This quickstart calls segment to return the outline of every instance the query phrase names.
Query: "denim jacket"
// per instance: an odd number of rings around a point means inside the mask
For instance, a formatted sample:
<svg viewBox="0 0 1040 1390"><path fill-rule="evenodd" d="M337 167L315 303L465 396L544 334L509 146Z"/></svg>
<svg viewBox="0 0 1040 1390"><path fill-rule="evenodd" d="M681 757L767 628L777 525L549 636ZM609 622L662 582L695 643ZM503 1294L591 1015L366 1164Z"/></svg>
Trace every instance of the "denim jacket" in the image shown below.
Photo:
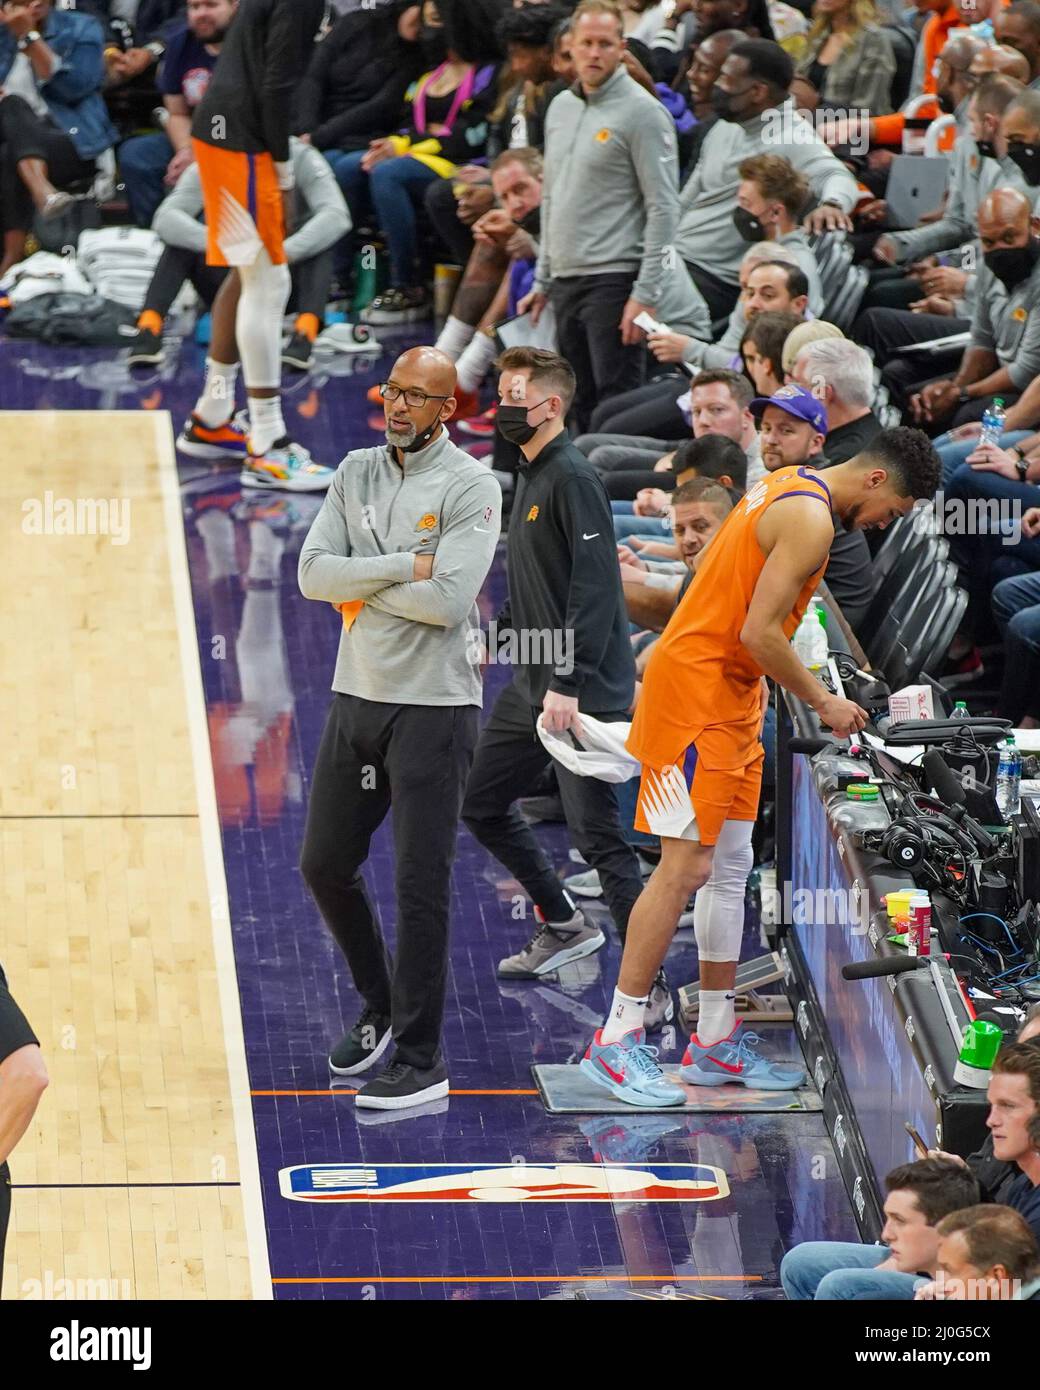
<svg viewBox="0 0 1040 1390"><path fill-rule="evenodd" d="M40 91L53 119L71 139L81 159L92 160L116 143L118 135L110 120L101 90L104 73L102 30L95 17L73 11L51 10L41 30L45 41L61 62L51 79L40 85ZM0 87L17 56L16 41L8 29L0 29Z"/></svg>

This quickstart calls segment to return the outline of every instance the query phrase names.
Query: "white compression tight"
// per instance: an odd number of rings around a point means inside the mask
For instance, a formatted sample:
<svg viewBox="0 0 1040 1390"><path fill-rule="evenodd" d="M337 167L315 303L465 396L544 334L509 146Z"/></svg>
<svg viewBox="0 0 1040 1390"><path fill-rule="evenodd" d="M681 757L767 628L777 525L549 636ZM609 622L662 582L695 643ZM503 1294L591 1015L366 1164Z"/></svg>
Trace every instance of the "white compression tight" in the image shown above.
<svg viewBox="0 0 1040 1390"><path fill-rule="evenodd" d="M753 865L752 837L754 822L727 820L723 825L715 847L710 877L695 897L694 916L695 934L699 958L703 962L726 962L739 960L743 933L746 883Z"/></svg>
<svg viewBox="0 0 1040 1390"><path fill-rule="evenodd" d="M236 336L241 359L243 375L247 389L278 389L281 378L281 349L283 316L291 293L291 275L288 265L273 265L266 249L262 247L253 265L238 267L241 289L236 321Z"/></svg>

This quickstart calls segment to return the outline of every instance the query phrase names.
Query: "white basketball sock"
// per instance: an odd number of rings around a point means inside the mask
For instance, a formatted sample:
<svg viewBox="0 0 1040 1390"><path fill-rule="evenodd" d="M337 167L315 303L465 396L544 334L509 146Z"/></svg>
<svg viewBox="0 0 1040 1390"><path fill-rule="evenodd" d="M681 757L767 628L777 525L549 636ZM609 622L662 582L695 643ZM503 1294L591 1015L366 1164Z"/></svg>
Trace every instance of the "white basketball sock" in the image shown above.
<svg viewBox="0 0 1040 1390"><path fill-rule="evenodd" d="M259 456L265 454L274 444L286 436L286 428L283 417L280 396L265 398L250 397L248 402L250 419L249 448L252 455Z"/></svg>
<svg viewBox="0 0 1040 1390"><path fill-rule="evenodd" d="M239 370L239 363L223 364L207 357L205 388L195 407L194 413L203 424L215 428L227 422L234 413L235 405L236 386Z"/></svg>
<svg viewBox="0 0 1040 1390"><path fill-rule="evenodd" d="M706 990L702 988L699 992L699 1010L697 1024L696 1039L703 1046L710 1046L729 1036L735 1025L735 995L733 991L718 991Z"/></svg>
<svg viewBox="0 0 1040 1390"><path fill-rule="evenodd" d="M619 989L615 989L610 1011L601 1031L601 1043L617 1042L623 1035L644 1027L646 998L634 998L623 993Z"/></svg>
<svg viewBox="0 0 1040 1390"><path fill-rule="evenodd" d="M457 362L457 377L459 387L463 390L472 392L478 389L495 357L496 351L494 340L484 333L476 333Z"/></svg>
<svg viewBox="0 0 1040 1390"><path fill-rule="evenodd" d="M448 316L435 345L437 349L443 352L456 362L472 338L476 328L453 316Z"/></svg>

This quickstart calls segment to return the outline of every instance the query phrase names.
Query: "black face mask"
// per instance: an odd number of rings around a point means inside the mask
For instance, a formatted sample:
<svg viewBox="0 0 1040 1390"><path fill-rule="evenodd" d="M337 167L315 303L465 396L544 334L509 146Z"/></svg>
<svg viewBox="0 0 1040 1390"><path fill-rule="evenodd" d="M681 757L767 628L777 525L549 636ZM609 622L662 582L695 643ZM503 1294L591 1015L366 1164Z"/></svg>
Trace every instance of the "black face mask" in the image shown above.
<svg viewBox="0 0 1040 1390"><path fill-rule="evenodd" d="M737 231L744 241L751 243L756 243L765 240L767 235L765 227L761 221L739 205L733 211L733 221Z"/></svg>
<svg viewBox="0 0 1040 1390"><path fill-rule="evenodd" d="M520 228L534 238L538 238L540 234L540 206L534 208L523 217L518 224Z"/></svg>
<svg viewBox="0 0 1040 1390"><path fill-rule="evenodd" d="M1001 281L1009 292L1029 277L1040 258L1040 241L1031 235L1025 246L1000 248L985 253L983 258L987 267L997 279Z"/></svg>
<svg viewBox="0 0 1040 1390"><path fill-rule="evenodd" d="M987 158L996 159L997 157L994 143L989 140L981 139L976 141L976 147L981 158Z"/></svg>
<svg viewBox="0 0 1040 1390"><path fill-rule="evenodd" d="M531 407L501 404L496 415L496 426L500 434L509 441L519 446L523 446L533 438L540 426L532 426L528 419L529 410L538 408L537 406Z"/></svg>
<svg viewBox="0 0 1040 1390"><path fill-rule="evenodd" d="M420 31L420 42L423 51L424 59L431 67L438 66L447 59L447 41L442 27L423 25Z"/></svg>
<svg viewBox="0 0 1040 1390"><path fill-rule="evenodd" d="M1040 184L1040 146L1029 144L1013 143L1008 146L1007 156L1021 171L1028 185L1034 187Z"/></svg>

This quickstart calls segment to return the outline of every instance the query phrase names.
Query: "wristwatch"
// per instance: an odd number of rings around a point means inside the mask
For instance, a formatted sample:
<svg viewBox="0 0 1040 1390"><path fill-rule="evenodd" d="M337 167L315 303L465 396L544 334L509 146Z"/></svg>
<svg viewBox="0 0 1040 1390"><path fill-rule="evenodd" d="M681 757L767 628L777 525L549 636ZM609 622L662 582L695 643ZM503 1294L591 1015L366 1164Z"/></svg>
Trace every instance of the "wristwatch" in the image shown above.
<svg viewBox="0 0 1040 1390"><path fill-rule="evenodd" d="M1014 457L1015 467L1018 473L1020 482L1026 482L1030 464L1024 457L1021 450L1018 446L1011 446L1009 451Z"/></svg>
<svg viewBox="0 0 1040 1390"><path fill-rule="evenodd" d="M17 47L20 52L25 52L30 45L42 40L42 34L36 30L29 30L17 43Z"/></svg>

